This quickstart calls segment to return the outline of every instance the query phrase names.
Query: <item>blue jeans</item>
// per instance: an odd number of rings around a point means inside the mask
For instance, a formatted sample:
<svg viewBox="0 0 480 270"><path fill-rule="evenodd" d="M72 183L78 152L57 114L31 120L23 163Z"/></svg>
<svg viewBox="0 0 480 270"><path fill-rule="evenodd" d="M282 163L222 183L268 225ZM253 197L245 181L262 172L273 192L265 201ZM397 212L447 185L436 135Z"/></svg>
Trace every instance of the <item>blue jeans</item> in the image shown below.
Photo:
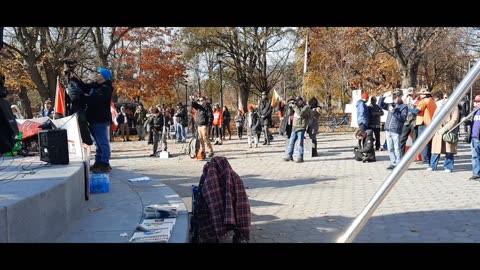
<svg viewBox="0 0 480 270"><path fill-rule="evenodd" d="M399 141L400 136L399 134L388 131L386 131L387 147L389 154L391 165L396 166L397 166L400 161L402 154L400 150L400 139Z"/></svg>
<svg viewBox="0 0 480 270"><path fill-rule="evenodd" d="M448 153L445 155L444 168L453 171L454 163L454 154L452 153ZM440 154L433 154L431 155L430 164L430 168L432 168L432 170L436 170L440 158Z"/></svg>
<svg viewBox="0 0 480 270"><path fill-rule="evenodd" d="M91 132L96 144L96 150L95 161L104 163L109 165L109 162L111 154L110 144L108 138L108 128L110 125L109 121L106 123L90 123Z"/></svg>
<svg viewBox="0 0 480 270"><path fill-rule="evenodd" d="M297 139L301 140L299 142L299 158L303 159L304 151L304 138L305 130L300 130L302 131L292 131L290 138L288 150L288 157L292 158L296 141Z"/></svg>
<svg viewBox="0 0 480 270"><path fill-rule="evenodd" d="M430 140L422 151L421 154L423 163L430 163L431 153L432 140ZM419 125L418 128L418 134L417 138L423 133L426 128L426 126L424 125Z"/></svg>
<svg viewBox="0 0 480 270"><path fill-rule="evenodd" d="M175 128L177 136L177 141L185 142L186 139L185 134L185 129L183 127L180 123L176 123L175 126Z"/></svg>
<svg viewBox="0 0 480 270"><path fill-rule="evenodd" d="M472 159L473 175L476 176L480 176L480 140L476 138L472 138L471 145Z"/></svg>

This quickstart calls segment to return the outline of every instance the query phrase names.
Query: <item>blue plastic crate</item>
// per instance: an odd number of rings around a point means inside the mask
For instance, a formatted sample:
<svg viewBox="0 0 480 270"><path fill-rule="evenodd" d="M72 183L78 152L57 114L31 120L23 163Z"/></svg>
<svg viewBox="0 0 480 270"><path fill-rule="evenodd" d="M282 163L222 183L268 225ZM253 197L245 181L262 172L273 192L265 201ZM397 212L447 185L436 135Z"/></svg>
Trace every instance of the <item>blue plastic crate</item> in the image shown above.
<svg viewBox="0 0 480 270"><path fill-rule="evenodd" d="M103 173L101 174L91 174L90 177L90 192L93 193L104 193L109 192L109 190L110 182L108 174Z"/></svg>

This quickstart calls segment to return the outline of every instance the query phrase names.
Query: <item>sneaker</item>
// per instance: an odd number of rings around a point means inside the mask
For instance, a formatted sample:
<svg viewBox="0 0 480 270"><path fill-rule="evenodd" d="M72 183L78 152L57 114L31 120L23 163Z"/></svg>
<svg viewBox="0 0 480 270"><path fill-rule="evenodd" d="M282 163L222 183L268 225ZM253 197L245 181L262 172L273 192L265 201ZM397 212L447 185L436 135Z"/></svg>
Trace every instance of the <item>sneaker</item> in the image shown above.
<svg viewBox="0 0 480 270"><path fill-rule="evenodd" d="M449 169L448 169L443 170L447 173L450 173L453 172Z"/></svg>
<svg viewBox="0 0 480 270"><path fill-rule="evenodd" d="M213 152L209 152L207 155L207 157L213 157L214 155L214 153Z"/></svg>
<svg viewBox="0 0 480 270"><path fill-rule="evenodd" d="M471 180L480 181L480 176L474 175L468 179Z"/></svg>
<svg viewBox="0 0 480 270"><path fill-rule="evenodd" d="M299 158L296 162L296 163L300 163L304 162L304 159L303 158Z"/></svg>
<svg viewBox="0 0 480 270"><path fill-rule="evenodd" d="M393 170L395 167L396 166L390 165L385 169L389 170Z"/></svg>
<svg viewBox="0 0 480 270"><path fill-rule="evenodd" d="M287 157L282 160L286 161L293 161L293 158L291 157Z"/></svg>
<svg viewBox="0 0 480 270"><path fill-rule="evenodd" d="M100 164L92 170L93 173L98 174L103 173L107 173L111 172L111 168L109 164L102 163L98 163Z"/></svg>
<svg viewBox="0 0 480 270"><path fill-rule="evenodd" d="M430 167L429 167L425 170L428 171L432 171L434 170Z"/></svg>

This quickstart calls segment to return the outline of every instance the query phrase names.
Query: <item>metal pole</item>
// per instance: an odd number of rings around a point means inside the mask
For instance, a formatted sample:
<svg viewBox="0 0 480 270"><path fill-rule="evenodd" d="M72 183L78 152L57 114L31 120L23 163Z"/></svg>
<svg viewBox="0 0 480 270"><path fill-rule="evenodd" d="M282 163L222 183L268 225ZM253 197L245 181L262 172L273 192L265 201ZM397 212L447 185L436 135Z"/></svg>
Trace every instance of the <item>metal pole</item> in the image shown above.
<svg viewBox="0 0 480 270"><path fill-rule="evenodd" d="M185 87L185 92L186 90L185 97L185 105L187 105L188 99L188 85L186 82Z"/></svg>
<svg viewBox="0 0 480 270"><path fill-rule="evenodd" d="M470 111L472 110L473 106L473 83L471 87L470 86L470 90L469 107ZM469 71L471 70L473 62L474 64L475 62L475 61L469 60Z"/></svg>
<svg viewBox="0 0 480 270"><path fill-rule="evenodd" d="M342 236L337 239L337 243L352 242L368 221L370 217L376 209L382 202L402 175L406 171L413 160L432 138L440 125L449 114L451 109L458 104L463 96L464 96L480 74L480 60L474 66L455 89L449 99L432 120L425 130L415 142L406 154L402 158L399 163L371 199L359 215L355 219Z"/></svg>
<svg viewBox="0 0 480 270"><path fill-rule="evenodd" d="M221 93L220 108L223 108L223 93L222 76L222 61L219 62L220 68L219 70L220 74L220 91Z"/></svg>

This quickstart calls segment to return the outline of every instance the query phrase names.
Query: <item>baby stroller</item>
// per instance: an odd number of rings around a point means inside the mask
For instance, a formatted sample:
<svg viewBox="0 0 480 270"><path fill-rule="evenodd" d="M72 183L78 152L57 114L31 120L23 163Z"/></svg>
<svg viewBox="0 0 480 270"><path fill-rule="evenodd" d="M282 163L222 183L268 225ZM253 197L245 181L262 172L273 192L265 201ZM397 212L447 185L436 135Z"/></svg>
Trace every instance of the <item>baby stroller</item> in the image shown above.
<svg viewBox="0 0 480 270"><path fill-rule="evenodd" d="M233 170L225 157L213 157L210 161L205 164L203 168L203 172L198 185L192 186L192 211L190 217L190 227L191 241L195 243L216 243L226 238L228 232L233 231L233 243L244 243L249 241L251 216L248 198L242 180Z"/></svg>

